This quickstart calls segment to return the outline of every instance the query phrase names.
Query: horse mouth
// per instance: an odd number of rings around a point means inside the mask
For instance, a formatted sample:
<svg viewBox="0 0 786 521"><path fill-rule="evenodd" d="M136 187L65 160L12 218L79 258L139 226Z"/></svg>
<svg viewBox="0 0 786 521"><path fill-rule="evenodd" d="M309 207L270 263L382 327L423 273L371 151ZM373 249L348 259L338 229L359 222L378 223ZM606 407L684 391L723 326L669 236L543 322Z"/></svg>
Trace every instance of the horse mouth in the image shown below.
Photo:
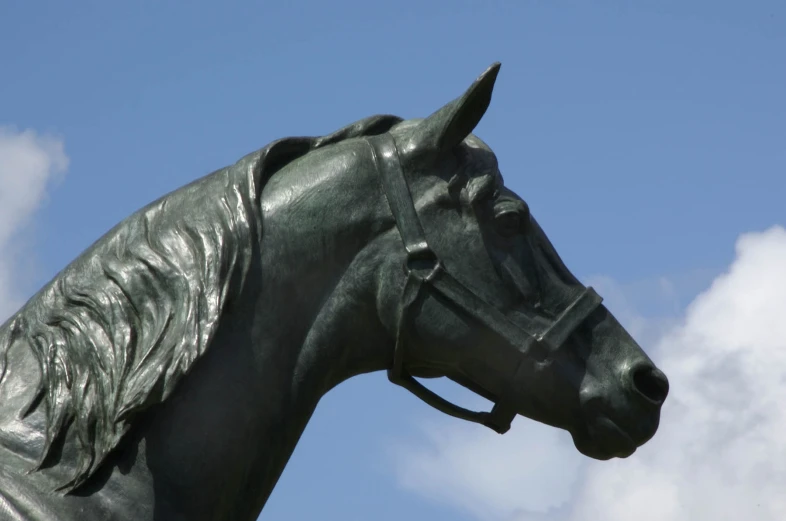
<svg viewBox="0 0 786 521"><path fill-rule="evenodd" d="M627 458L635 452L638 446L631 436L612 420L605 416L600 416L586 426L578 432L571 433L576 447L583 455L599 460L607 460L613 458Z"/></svg>

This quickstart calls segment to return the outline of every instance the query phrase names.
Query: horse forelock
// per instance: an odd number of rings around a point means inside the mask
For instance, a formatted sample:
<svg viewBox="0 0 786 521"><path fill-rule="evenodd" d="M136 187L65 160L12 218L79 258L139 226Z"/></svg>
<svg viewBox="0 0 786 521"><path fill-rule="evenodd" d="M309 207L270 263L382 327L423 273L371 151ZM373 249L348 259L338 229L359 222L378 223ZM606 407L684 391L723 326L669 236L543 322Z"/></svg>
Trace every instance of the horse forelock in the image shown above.
<svg viewBox="0 0 786 521"><path fill-rule="evenodd" d="M23 415L43 404L46 420L45 442L36 469L45 463L56 441L71 429L80 448L76 474L59 488L68 493L92 476L112 449L116 447L139 411L165 400L210 345L226 302L241 292L255 249L247 246L259 242L261 231L257 198L263 184L284 164L311 151L347 139L383 133L402 120L395 116L374 116L349 125L327 136L312 138L285 138L241 159L238 163L207 176L176 191L125 219L61 272L0 328L0 382L4 377L7 350L19 339L30 344L42 372L36 397Z"/></svg>

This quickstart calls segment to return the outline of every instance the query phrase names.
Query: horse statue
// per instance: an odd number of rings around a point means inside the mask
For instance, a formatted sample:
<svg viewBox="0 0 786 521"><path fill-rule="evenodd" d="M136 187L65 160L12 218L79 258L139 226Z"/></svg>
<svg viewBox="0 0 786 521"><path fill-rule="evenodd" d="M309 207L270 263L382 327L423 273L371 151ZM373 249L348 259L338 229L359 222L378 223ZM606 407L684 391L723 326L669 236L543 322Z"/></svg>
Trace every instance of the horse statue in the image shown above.
<svg viewBox="0 0 786 521"><path fill-rule="evenodd" d="M471 133L488 108L500 65L496 62L464 94L424 119L405 120L391 115L368 117L326 136L283 138L146 206L114 227L49 282L0 328L0 519L20 520L254 520L262 510L322 395L352 376L385 369L389 379L444 413L505 433L517 414L570 432L579 452L597 460L629 456L656 433L669 381L605 307L597 293L572 276L523 200L505 187L493 150ZM444 400L416 379L446 377L495 403L489 412L470 411Z"/></svg>

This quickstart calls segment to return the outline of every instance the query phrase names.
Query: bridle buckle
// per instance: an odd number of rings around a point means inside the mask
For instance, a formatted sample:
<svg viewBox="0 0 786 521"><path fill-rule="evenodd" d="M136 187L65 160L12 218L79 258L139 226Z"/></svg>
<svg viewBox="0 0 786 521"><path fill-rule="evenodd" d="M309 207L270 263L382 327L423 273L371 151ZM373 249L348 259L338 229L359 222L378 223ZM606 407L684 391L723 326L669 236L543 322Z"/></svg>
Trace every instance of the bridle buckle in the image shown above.
<svg viewBox="0 0 786 521"><path fill-rule="evenodd" d="M431 282L439 273L442 269L441 261L425 241L421 241L414 244L405 246L407 254L403 267L406 274L412 276L416 276L423 282ZM419 273L425 270L429 271L424 277Z"/></svg>

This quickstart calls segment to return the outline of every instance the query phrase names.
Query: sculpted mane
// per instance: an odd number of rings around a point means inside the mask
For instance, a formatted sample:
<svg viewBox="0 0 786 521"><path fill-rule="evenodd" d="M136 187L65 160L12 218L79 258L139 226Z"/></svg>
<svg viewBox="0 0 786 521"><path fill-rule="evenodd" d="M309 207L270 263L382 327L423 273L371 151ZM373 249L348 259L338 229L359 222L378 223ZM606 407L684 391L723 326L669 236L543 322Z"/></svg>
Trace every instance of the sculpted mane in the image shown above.
<svg viewBox="0 0 786 521"><path fill-rule="evenodd" d="M46 419L45 442L35 469L40 468L52 453L53 445L70 431L80 450L76 473L60 489L69 492L88 480L129 429L137 413L166 399L209 346L228 300L239 295L262 235L258 199L265 183L279 168L312 150L347 139L384 133L402 120L394 116L376 116L357 122L323 138L286 138L273 143L230 166L202 178L148 205L117 225L54 278L0 328L0 381L5 373L8 348L16 342L28 342L36 357L42 374L34 400L21 414L26 415L43 405Z"/></svg>

